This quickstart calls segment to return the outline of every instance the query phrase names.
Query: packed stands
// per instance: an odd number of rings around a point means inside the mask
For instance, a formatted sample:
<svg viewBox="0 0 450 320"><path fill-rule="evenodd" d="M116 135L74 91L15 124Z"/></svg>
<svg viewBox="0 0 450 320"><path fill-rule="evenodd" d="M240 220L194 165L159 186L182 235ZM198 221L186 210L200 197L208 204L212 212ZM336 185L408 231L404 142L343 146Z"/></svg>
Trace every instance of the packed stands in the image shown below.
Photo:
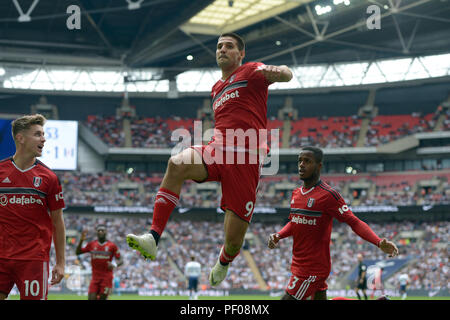
<svg viewBox="0 0 450 320"><path fill-rule="evenodd" d="M430 132L434 129L436 121L436 115L432 113L424 115L418 113L414 113L409 115L379 115L373 118L370 123L370 127L366 136L366 141L365 146L376 146L381 144L385 144L400 138L417 133L424 132Z"/></svg>
<svg viewBox="0 0 450 320"><path fill-rule="evenodd" d="M104 143L111 147L124 147L124 136L125 134L122 129L122 120L119 116L115 116L89 115L85 123L90 130L100 138L101 138Z"/></svg>
<svg viewBox="0 0 450 320"><path fill-rule="evenodd" d="M96 238L95 227L99 222L107 224L107 238L117 244L125 263L115 271L115 276L120 279L120 289L173 289L177 288L185 289L186 284L181 272L192 254L202 265L202 274L199 285L200 290L209 289L208 275L218 256L223 239L223 226L221 222L203 221L199 222L183 221L169 221L156 261L146 261L135 251L128 248L125 239L127 233L141 233L146 231L151 223L151 219L129 217L111 218L65 214L65 222L67 229L81 231L88 230L88 241ZM448 248L450 225L449 221L427 222L402 221L390 223L369 223L370 227L379 235L394 241L398 244L400 252L398 259L411 258L410 263L400 272L407 272L411 279L410 289L426 289L449 288ZM265 223L257 222L250 225L248 232L253 235L253 239L245 244L243 250L249 250L269 290L281 290L285 288L290 275L290 264L292 245L292 240L288 238L281 241L278 248L272 251L266 248L268 235L279 230L285 223ZM333 227L331 249L332 269L328 282L330 289L339 288L344 278L357 264L356 254L364 252L364 259L386 259L385 255L377 248L361 239L345 224L335 223ZM233 263L226 280L220 285L220 289L259 289L254 276L241 252ZM77 265L86 270L90 270L90 255L75 256L75 250L78 240L66 245L67 265ZM421 237L404 241L402 233L416 231L423 233ZM385 280L386 287L398 287L397 275Z"/></svg>
<svg viewBox="0 0 450 320"><path fill-rule="evenodd" d="M322 180L334 187L339 191L349 204L360 205L403 205L446 204L450 203L450 170L417 171L370 174L363 173L354 175L342 174L322 174ZM57 172L65 194L66 203L73 206L88 205L97 205L124 206L128 205L143 206L150 206L162 180L164 174L155 174L135 173L131 174L106 172L102 173L84 173L68 171ZM289 207L290 199L293 189L301 185L297 174L271 176L262 176L257 197L257 206ZM214 208L218 207L220 195L220 188L218 183L209 183L210 188L200 189L203 184L198 184L192 181L186 181L181 192L180 207L205 207ZM368 187L361 188L353 187L353 183L364 182L368 183ZM121 188L121 182L131 182L136 187L130 188Z"/></svg>
<svg viewBox="0 0 450 320"><path fill-rule="evenodd" d="M361 120L357 116L347 117L330 117L324 116L320 117L303 118L292 122L290 147L299 147L307 145L314 145L323 148L350 147L356 146L355 145L361 125Z"/></svg>
<svg viewBox="0 0 450 320"><path fill-rule="evenodd" d="M356 115L351 116L343 116L329 117L325 116L313 117L306 117L291 121L289 147L296 148L307 145L314 145L325 148L355 147L360 133L362 117ZM412 134L433 131L440 113L430 113L423 115L416 112L409 114L385 115L377 115L370 119L369 126L364 139L364 146L369 147L382 145ZM176 117L167 118L155 117L137 116L130 119L130 134L132 143L131 147L142 148L172 148L180 141L173 141L172 136L177 129L186 130L193 136L195 119ZM111 147L124 147L126 133L123 128L123 120L116 116L110 116L90 115L84 123L95 134L107 145ZM272 117L268 121L268 130L279 129L279 142L280 148L283 135L283 121ZM448 131L450 126L447 113L441 131Z"/></svg>

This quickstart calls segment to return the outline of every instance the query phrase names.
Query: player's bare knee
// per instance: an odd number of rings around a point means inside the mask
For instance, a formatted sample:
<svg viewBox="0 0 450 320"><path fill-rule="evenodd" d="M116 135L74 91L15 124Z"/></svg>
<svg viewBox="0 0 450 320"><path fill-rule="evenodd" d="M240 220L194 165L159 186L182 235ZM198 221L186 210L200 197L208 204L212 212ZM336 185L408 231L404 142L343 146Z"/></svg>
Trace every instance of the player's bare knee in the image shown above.
<svg viewBox="0 0 450 320"><path fill-rule="evenodd" d="M171 177L177 179L183 179L184 175L187 170L187 164L183 163L181 155L171 156L168 162L167 170L167 174Z"/></svg>

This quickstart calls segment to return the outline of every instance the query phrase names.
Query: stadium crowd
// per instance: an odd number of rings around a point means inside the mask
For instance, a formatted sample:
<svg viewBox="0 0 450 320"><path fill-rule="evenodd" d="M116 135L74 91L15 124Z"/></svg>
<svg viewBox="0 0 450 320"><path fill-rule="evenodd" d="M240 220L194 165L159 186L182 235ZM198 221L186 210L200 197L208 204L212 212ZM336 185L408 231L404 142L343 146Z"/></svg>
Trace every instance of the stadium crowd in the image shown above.
<svg viewBox="0 0 450 320"><path fill-rule="evenodd" d="M210 268L215 264L223 235L223 226L221 222L199 221L169 221L161 243L156 261L146 261L126 245L125 236L128 232L139 233L146 231L151 223L149 218L121 217L96 217L85 215L65 214L66 229L79 233L83 230L88 230L88 241L96 239L95 226L99 223L107 224L107 238L117 244L125 264L115 270L115 277L119 280L120 288L133 290L146 289L186 289L186 283L181 272L192 255L202 264L202 275L199 281L199 290L209 289L208 275ZM408 288L433 290L444 288L450 289L449 274L449 258L447 245L450 239L450 225L448 221L422 223L404 221L388 223L369 223L370 227L378 234L393 240L398 244L400 252L398 259L410 259L408 264L399 272L407 272L411 280ZM280 229L284 223L269 223L255 222L250 225L248 232L252 236L247 239L243 249L250 252L269 290L281 290L285 288L290 275L290 267L292 240L288 238L281 241L276 251L269 250L266 245L268 235ZM332 269L328 282L330 289L341 289L345 278L357 264L357 253L364 253L364 259L386 259L385 255L377 248L358 237L347 225L336 222L333 227L331 250ZM242 288L247 289L258 289L257 281L242 252L229 268L229 275L218 289ZM78 239L67 243L67 265L77 265L86 270L90 270L90 255L74 255ZM401 233L406 231L421 231L423 235L417 238L403 239ZM385 287L398 287L396 274L385 280Z"/></svg>
<svg viewBox="0 0 450 320"><path fill-rule="evenodd" d="M84 124L107 145L111 147L124 147L124 139L125 135L123 129L122 121L121 117L117 116L91 115L90 114Z"/></svg>
<svg viewBox="0 0 450 320"><path fill-rule="evenodd" d="M290 135L290 147L299 147L307 145L314 145L323 148L354 147L357 141L359 132L361 125L361 119L355 115L350 117L336 117L330 118L326 116L323 116L315 118L307 118L294 121L292 125L292 129Z"/></svg>
<svg viewBox="0 0 450 320"><path fill-rule="evenodd" d="M417 112L413 112L411 115L401 115L379 116L372 119L365 139L365 146L376 146L388 143L400 138L422 132L429 132L433 131L436 124L437 118L441 115L438 113L423 115Z"/></svg>
<svg viewBox="0 0 450 320"><path fill-rule="evenodd" d="M427 175L407 175L396 173L389 175L354 175L350 177L345 175L323 175L322 180L328 183L342 193L345 200L350 204L365 205L423 205L450 204L450 170L442 170L427 173ZM75 171L58 171L57 173L62 184L67 204L73 206L93 206L97 205L120 206L150 206L164 175L158 174L133 173L131 174L114 172L94 173L83 173ZM292 190L300 185L297 174L289 175L263 176L260 183L256 202L258 206L269 206L288 207ZM219 203L220 188L218 184L212 183L211 188L203 188L198 184L192 181L187 181L183 186L180 199L180 207L218 207ZM369 181L375 188L363 189L357 191L349 188L350 182ZM442 183L437 187L422 187L417 184L422 179L428 179L435 177ZM135 183L136 188L121 189L120 182L128 182Z"/></svg>
<svg viewBox="0 0 450 320"><path fill-rule="evenodd" d="M324 116L308 118L292 121L289 143L292 148L308 145L315 145L322 148L332 148L355 147L359 136L362 118L356 115L351 116L331 117ZM417 112L400 115L379 115L371 118L365 138L364 147L378 146L412 134L433 131L440 116L444 111L439 109L434 113L423 115ZM192 133L192 124L195 119L185 119L178 117L167 118L136 116L130 118L130 131L132 147L147 148L172 148L178 143L171 140L172 134L176 128L186 129ZM125 147L125 137L123 120L117 116L89 115L84 124L106 144L111 147ZM446 111L441 130L447 132L450 128L449 111ZM280 122L280 139L282 135L282 122Z"/></svg>

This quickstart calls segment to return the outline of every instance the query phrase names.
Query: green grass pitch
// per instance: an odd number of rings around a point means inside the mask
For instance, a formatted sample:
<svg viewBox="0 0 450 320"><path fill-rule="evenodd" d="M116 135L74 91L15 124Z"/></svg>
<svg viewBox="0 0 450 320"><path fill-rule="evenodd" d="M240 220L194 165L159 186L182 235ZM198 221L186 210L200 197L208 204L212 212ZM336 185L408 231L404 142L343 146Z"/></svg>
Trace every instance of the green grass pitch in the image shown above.
<svg viewBox="0 0 450 320"><path fill-rule="evenodd" d="M109 300L185 300L189 301L189 297L185 296L141 296L132 294L128 294L118 295L114 294L109 297ZM268 295L229 295L231 296L211 297L205 296L201 296L197 299L202 300L278 300L281 298L276 296L272 297ZM67 294L48 294L48 300L87 300L87 295ZM410 297L407 297L407 300L450 300L450 297L431 297L423 296L421 297L414 296ZM11 300L19 300L19 295L12 295L8 298ZM401 297L390 297L391 300L401 300Z"/></svg>

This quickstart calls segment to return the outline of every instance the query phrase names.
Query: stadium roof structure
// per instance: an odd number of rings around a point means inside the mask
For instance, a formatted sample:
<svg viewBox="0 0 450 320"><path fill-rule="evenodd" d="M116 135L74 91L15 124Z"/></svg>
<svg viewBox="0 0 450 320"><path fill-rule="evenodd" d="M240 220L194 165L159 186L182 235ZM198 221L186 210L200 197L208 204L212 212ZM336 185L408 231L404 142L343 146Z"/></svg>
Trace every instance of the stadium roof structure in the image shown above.
<svg viewBox="0 0 450 320"><path fill-rule="evenodd" d="M268 64L288 64L295 73L294 82L274 85L272 89L308 90L312 88L333 88L425 79L433 81L450 78L450 18L450 0L198 0L194 1L174 0L108 0L103 1L85 0L13 0L0 2L0 91L31 90L70 92L98 92L116 94L127 91L133 94L163 94L173 98L180 92L190 93L207 92L218 77L215 59L215 49L218 35L223 32L236 31L246 39L246 61L262 61Z"/></svg>
<svg viewBox="0 0 450 320"><path fill-rule="evenodd" d="M0 82L2 74L2 65L11 64L40 66L50 68L61 66L100 67L110 67L127 69L158 68L158 79L173 80L185 71L216 68L215 49L218 34L233 30L243 36L246 41L246 61L262 61L268 64L285 64L296 67L318 64L326 65L439 55L450 53L450 0L232 0L106 0L102 1L86 0L12 0L0 2ZM68 28L75 20L79 8L79 27ZM236 12L227 16L226 12Z"/></svg>

